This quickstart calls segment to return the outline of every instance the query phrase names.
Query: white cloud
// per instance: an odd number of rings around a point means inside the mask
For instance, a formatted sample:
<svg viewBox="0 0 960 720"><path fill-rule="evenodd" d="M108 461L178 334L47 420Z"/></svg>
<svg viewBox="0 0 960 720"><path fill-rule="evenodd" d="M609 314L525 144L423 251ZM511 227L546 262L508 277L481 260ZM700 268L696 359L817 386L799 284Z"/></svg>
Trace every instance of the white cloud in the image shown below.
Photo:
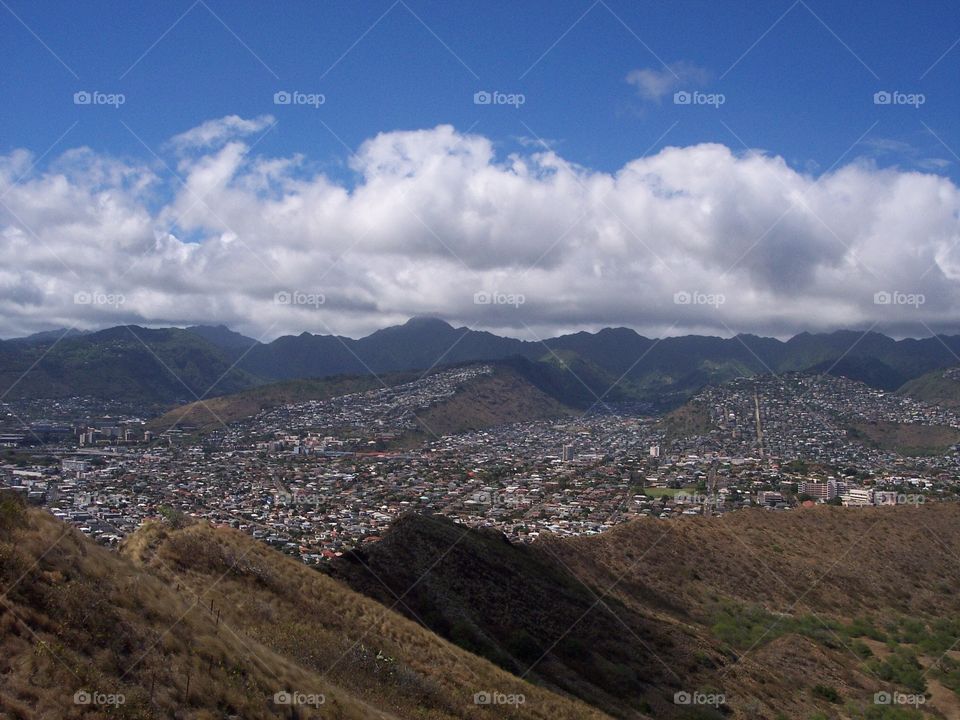
<svg viewBox="0 0 960 720"><path fill-rule="evenodd" d="M207 121L200 125L173 137L170 142L176 150L181 151L192 149L204 149L216 146L232 139L239 138L263 131L275 123L272 115L264 115L251 119L244 119L234 114L220 118Z"/></svg>
<svg viewBox="0 0 960 720"><path fill-rule="evenodd" d="M660 102L663 98L677 89L684 87L698 87L707 83L710 78L710 72L706 69L687 61L678 61L667 65L654 68L643 68L632 70L626 77L626 81L635 87L642 98L649 101Z"/></svg>
<svg viewBox="0 0 960 720"><path fill-rule="evenodd" d="M41 170L28 171L33 158L20 150L0 160L0 332L0 337L76 323L86 327L132 322L151 324L224 322L250 334L314 331L357 335L419 313L439 314L453 321L524 335L528 326L540 334L581 327L627 324L649 334L745 331L780 334L840 327L897 327L922 336L928 327L955 327L960 307L960 191L948 178L854 162L817 179L790 168L781 158L759 153L736 153L719 144L671 147L606 174L570 164L554 151L524 151L499 158L490 139L443 126L417 131L381 133L363 144L351 162L359 181L353 186L304 172L302 159L253 156L245 142L205 131L196 137L221 137L220 146L197 152L181 161L186 187L143 166L75 149ZM874 305L875 292L923 293L922 307ZM276 304L279 291L319 292L327 301L319 307ZM485 290L525 296L522 307L474 304L474 293ZM125 302L117 307L73 303L77 291L123 295ZM674 303L676 292L724 295L722 306Z"/></svg>

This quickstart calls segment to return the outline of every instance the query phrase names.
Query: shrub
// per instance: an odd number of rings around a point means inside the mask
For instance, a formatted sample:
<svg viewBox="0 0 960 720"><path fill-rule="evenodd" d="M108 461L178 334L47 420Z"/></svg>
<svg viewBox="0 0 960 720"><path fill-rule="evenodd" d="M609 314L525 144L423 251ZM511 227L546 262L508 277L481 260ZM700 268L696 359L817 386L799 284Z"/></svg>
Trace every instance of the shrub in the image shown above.
<svg viewBox="0 0 960 720"><path fill-rule="evenodd" d="M818 684L812 689L813 695L827 700L832 703L840 703L840 696L838 691L834 687L821 684Z"/></svg>

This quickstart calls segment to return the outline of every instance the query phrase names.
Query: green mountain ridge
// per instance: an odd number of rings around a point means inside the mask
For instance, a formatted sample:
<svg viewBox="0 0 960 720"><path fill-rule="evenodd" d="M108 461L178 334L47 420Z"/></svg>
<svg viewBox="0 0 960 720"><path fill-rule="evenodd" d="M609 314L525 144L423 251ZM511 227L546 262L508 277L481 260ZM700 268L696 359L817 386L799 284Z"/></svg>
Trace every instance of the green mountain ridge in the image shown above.
<svg viewBox="0 0 960 720"><path fill-rule="evenodd" d="M890 391L926 373L955 365L960 351L960 336L897 341L879 334L844 331L821 335L801 334L787 341L744 335L728 338L688 336L652 340L625 328L608 328L595 333L580 332L534 343L450 325L436 318L415 318L403 325L384 329L359 339L305 333L261 343L220 326L154 329L125 326L96 332L53 337L49 334L0 342L0 393L10 398L75 396L122 397L154 406L180 404L202 398L219 396L278 381L405 372L482 361L523 360L563 366L570 378L543 380L563 388L566 404L595 403L598 397L647 402L664 411L676 407L704 385L751 374L806 370L844 375Z"/></svg>

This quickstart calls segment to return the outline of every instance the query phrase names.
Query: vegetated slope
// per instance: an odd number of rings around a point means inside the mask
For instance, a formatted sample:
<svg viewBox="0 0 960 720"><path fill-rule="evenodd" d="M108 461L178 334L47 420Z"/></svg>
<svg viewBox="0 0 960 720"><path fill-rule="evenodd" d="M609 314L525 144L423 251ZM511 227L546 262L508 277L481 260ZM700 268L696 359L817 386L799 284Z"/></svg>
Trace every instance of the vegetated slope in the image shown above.
<svg viewBox="0 0 960 720"><path fill-rule="evenodd" d="M713 429L710 417L710 409L700 402L692 400L665 415L660 422L666 434L666 441L668 442L675 438L684 438L696 435L705 435Z"/></svg>
<svg viewBox="0 0 960 720"><path fill-rule="evenodd" d="M162 432L176 426L190 426L202 431L216 430L227 424L252 417L263 411L288 404L327 399L338 396L378 388L383 384L392 385L415 379L418 375L414 373L390 373L377 378L371 375L334 376L329 378L293 380L259 386L228 395L196 401L179 406L152 420L148 425L151 429Z"/></svg>
<svg viewBox="0 0 960 720"><path fill-rule="evenodd" d="M188 326L186 330L200 336L215 346L228 353L232 360L242 357L245 352L260 344L258 340L245 336L230 329L223 325L212 326L208 325Z"/></svg>
<svg viewBox="0 0 960 720"><path fill-rule="evenodd" d="M255 345L238 364L256 376L280 379L425 368L440 364L500 360L517 356L533 360L555 355L567 360L576 357L618 380L626 380L648 400L661 400L665 395L674 406L705 384L722 382L742 375L822 368L885 388L932 370L955 364L955 353L960 353L960 336L896 340L874 332L839 331L827 334L802 333L787 341L742 334L732 338L689 336L649 339L628 328L607 328L594 333L580 332L538 341L521 341L463 327L455 328L438 318L414 318L403 325L386 328L360 339L305 333Z"/></svg>
<svg viewBox="0 0 960 720"><path fill-rule="evenodd" d="M437 318L417 317L402 325L385 328L359 339L329 335L314 335L309 333L280 337L270 343L258 345L243 357L238 366L259 376L280 379L348 374L381 373L416 368L425 370L437 365L497 359L532 352L534 344L462 327L457 329ZM538 345L538 354L544 349Z"/></svg>
<svg viewBox="0 0 960 720"><path fill-rule="evenodd" d="M236 531L197 524L179 530L151 524L128 540L122 556L100 547L41 511L22 512L6 497L0 504L0 578L6 591L0 609L3 651L0 661L0 716L12 718L287 718L501 718L504 706L474 704L474 693L491 692L524 696L525 704L508 707L512 716L523 718L598 718L602 715L581 704L523 682L342 585ZM122 706L74 703L77 691L125 696ZM323 704L294 707L275 702L276 692L323 696Z"/></svg>
<svg viewBox="0 0 960 720"><path fill-rule="evenodd" d="M871 387L892 391L902 386L908 377L902 372L896 370L885 363L875 358L849 358L845 357L838 360L829 360L813 365L805 370L811 373L825 373L861 382Z"/></svg>
<svg viewBox="0 0 960 720"><path fill-rule="evenodd" d="M223 352L196 334L175 328L154 330L133 326L124 326L84 335L27 342L11 341L0 343L0 394L8 398L65 397L82 395L159 405L190 401L200 397L230 393L258 384L259 380L248 373L233 367Z"/></svg>
<svg viewBox="0 0 960 720"><path fill-rule="evenodd" d="M493 375L482 375L465 383L456 394L417 414L422 430L416 437L438 435L508 423L558 417L574 412L571 407L589 407L593 395L569 374L552 366L519 358L482 364L494 366ZM378 378L371 375L349 375L330 378L286 381L255 387L238 393L186 404L175 408L149 423L150 428L161 432L176 426L193 427L202 432L221 428L223 424L248 419L263 411L287 404L328 399L342 395L412 382L422 378L424 373L408 371L381 374ZM614 391L605 399L622 398L622 392ZM448 366L439 366L429 372L442 372ZM598 383L598 394L609 388ZM455 367L469 366L473 363L463 363Z"/></svg>
<svg viewBox="0 0 960 720"><path fill-rule="evenodd" d="M656 658L658 652L684 668L684 682L697 664L698 652L706 663L720 663L719 654L675 625L666 625L649 613L628 609L616 599L606 600L615 606L615 616L597 607L596 594L559 564L547 560L534 548L510 545L499 532L473 531L438 516L408 515L397 521L382 541L338 559L328 571L389 606L398 595L404 598L399 610L419 619L441 635L517 674L568 692L618 717L639 718L650 712L670 712L660 690L673 686L670 695L682 687Z"/></svg>
<svg viewBox="0 0 960 720"><path fill-rule="evenodd" d="M559 417L574 414L573 410L547 394L510 369L499 367L492 374L481 376L468 382L451 397L417 414L416 419L423 432L431 436L436 436L486 428L498 425Z"/></svg>
<svg viewBox="0 0 960 720"><path fill-rule="evenodd" d="M685 717L690 708L672 703L675 691L719 691L726 696L722 711L735 718L810 718L821 712L826 717L873 718L920 718L908 708L876 707L873 702L875 692L932 693L924 706L925 717L952 717L960 687L960 660L948 652L960 639L960 600L954 590L960 581L960 505L943 503L917 507L862 509L820 507L794 512L742 511L715 518L692 517L669 521L643 519L621 525L600 536L575 538L543 537L529 547L513 547L497 534L467 530L440 518L400 520L383 540L336 561L329 571L366 593L386 601L392 592L404 592L427 562L436 565L405 597L403 605L442 635L491 658L510 670L568 690L619 717L633 718L640 707L659 717Z"/></svg>
<svg viewBox="0 0 960 720"><path fill-rule="evenodd" d="M960 380L957 372L960 368L953 368L946 370L935 370L907 382L899 389L900 393L921 401L955 408L960 406Z"/></svg>
<svg viewBox="0 0 960 720"><path fill-rule="evenodd" d="M909 423L877 422L858 422L847 428L848 436L865 444L909 456L942 455L951 447L960 443L960 430L946 425L925 425Z"/></svg>
<svg viewBox="0 0 960 720"><path fill-rule="evenodd" d="M704 385L751 374L819 368L888 389L930 370L955 364L955 353L960 353L960 336L896 340L874 332L841 331L825 334L802 333L787 341L744 334L731 338L687 336L650 339L628 328L606 328L595 333L579 332L539 341L524 341L462 327L456 328L437 318L419 317L398 326L383 329L360 339L305 333L255 345L239 362L239 366L260 377L278 379L378 372L521 357L531 360L558 357L571 364L576 358L629 388L634 398L658 402L669 410ZM242 342L236 337L204 329L205 335L232 349Z"/></svg>

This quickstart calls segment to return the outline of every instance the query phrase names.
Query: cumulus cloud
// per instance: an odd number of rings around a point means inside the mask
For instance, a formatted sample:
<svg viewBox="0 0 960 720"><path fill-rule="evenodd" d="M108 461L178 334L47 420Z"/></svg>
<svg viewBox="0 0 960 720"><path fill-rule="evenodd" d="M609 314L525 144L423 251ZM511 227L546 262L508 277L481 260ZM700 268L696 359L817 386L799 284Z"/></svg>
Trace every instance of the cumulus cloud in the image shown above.
<svg viewBox="0 0 960 720"><path fill-rule="evenodd" d="M630 71L626 77L627 82L635 87L642 98L649 101L660 102L665 96L682 87L698 87L707 83L710 78L710 72L706 69L687 61L678 61L661 67L649 68L641 68Z"/></svg>
<svg viewBox="0 0 960 720"><path fill-rule="evenodd" d="M431 129L382 133L364 142L351 161L355 182L305 172L302 158L257 156L237 134L208 128L265 126L262 118L245 125L227 118L200 126L191 142L195 151L181 158L184 186L145 166L78 148L38 170L25 150L0 159L0 337L63 326L95 327L130 322L155 325L222 322L258 337L305 331L359 335L418 314L438 314L453 322L524 336L611 325L629 325L649 335L747 332L786 335L799 331L872 326L914 336L955 327L960 305L960 191L949 179L933 174L881 168L863 159L817 177L797 171L781 158L758 152L739 153L717 143L667 148L608 173L571 164L553 150L529 150L499 156L491 139L443 125Z"/></svg>

